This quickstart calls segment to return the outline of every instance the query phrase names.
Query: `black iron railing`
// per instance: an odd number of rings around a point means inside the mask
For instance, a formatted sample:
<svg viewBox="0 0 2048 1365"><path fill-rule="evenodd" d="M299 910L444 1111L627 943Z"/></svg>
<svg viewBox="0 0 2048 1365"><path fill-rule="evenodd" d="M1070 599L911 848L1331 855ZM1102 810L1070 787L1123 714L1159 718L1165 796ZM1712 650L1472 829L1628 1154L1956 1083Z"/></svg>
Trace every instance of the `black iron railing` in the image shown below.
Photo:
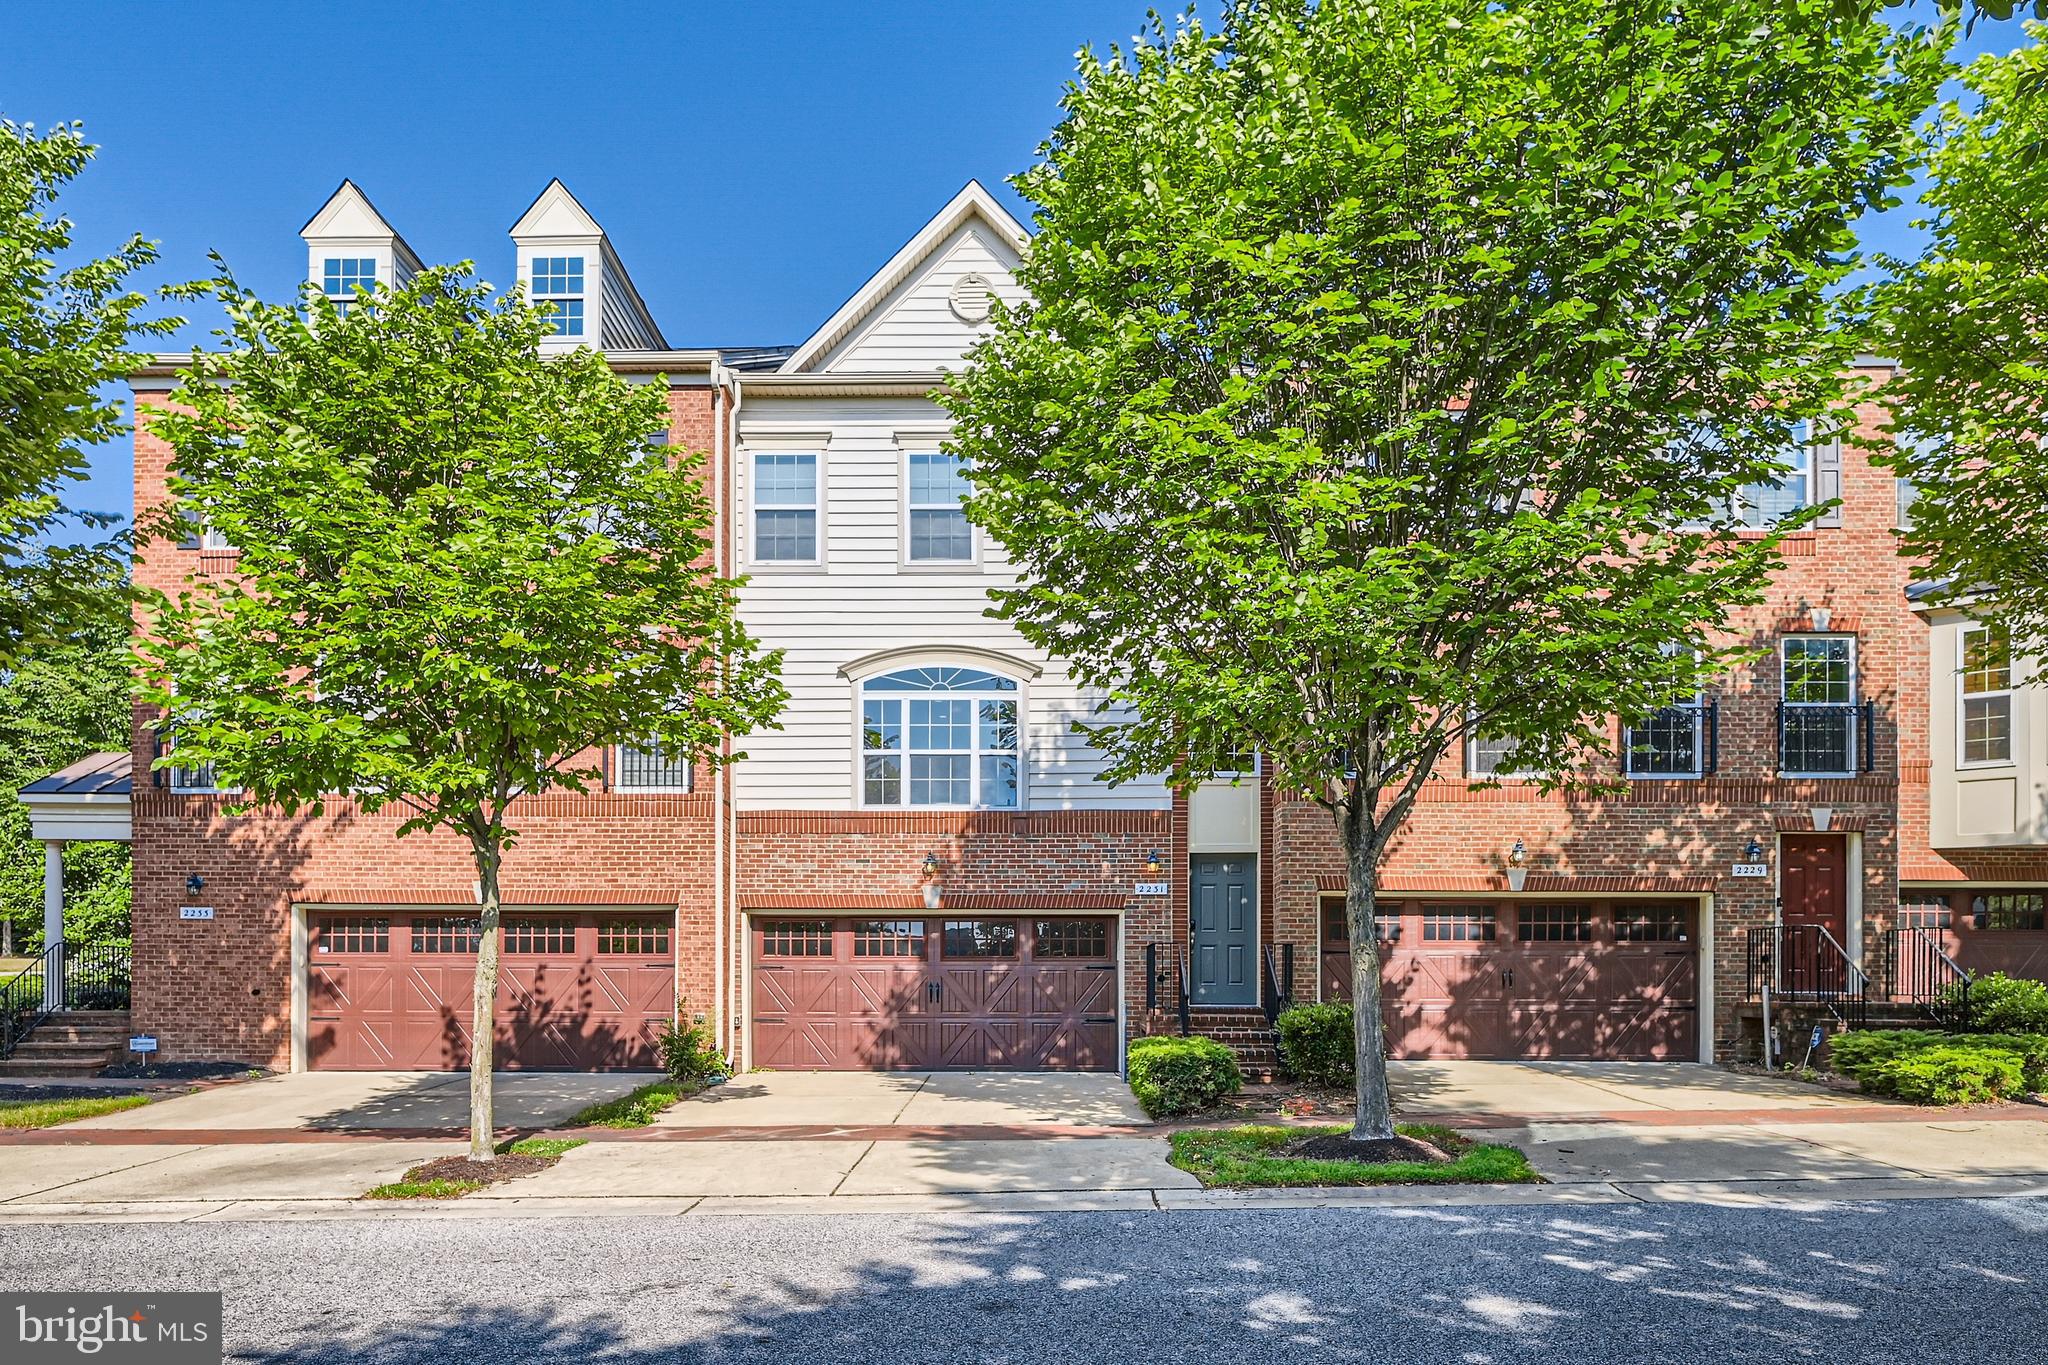
<svg viewBox="0 0 2048 1365"><path fill-rule="evenodd" d="M127 1008L130 1000L130 949L122 944L70 945L55 943L44 949L30 965L0 983L0 1059L7 1058L34 1029L59 1010L106 1010Z"/></svg>
<svg viewBox="0 0 2048 1365"><path fill-rule="evenodd" d="M1843 776L1871 772L1874 767L1874 707L1871 703L1813 704L1779 702L1777 709L1779 772L1792 775Z"/></svg>
<svg viewBox="0 0 2048 1365"><path fill-rule="evenodd" d="M1262 1006L1269 1027L1277 1026L1278 1015L1292 1002L1294 983L1294 945L1267 945L1262 949L1262 965L1263 977Z"/></svg>
<svg viewBox="0 0 2048 1365"><path fill-rule="evenodd" d="M1958 963L1924 927L1898 926L1888 931L1887 994L1891 1000L1913 1003L1947 1031L1966 1030L1970 1020L1972 975Z"/></svg>
<svg viewBox="0 0 2048 1365"><path fill-rule="evenodd" d="M1180 1033L1184 1036L1191 1035L1191 986L1192 978L1189 948L1182 944L1179 949L1177 968L1177 1008Z"/></svg>
<svg viewBox="0 0 2048 1365"><path fill-rule="evenodd" d="M1852 1028L1867 1022L1871 979L1827 928L1820 925L1793 925L1749 930L1746 935L1747 996L1760 1001L1767 987L1773 997L1792 1003L1820 1004Z"/></svg>

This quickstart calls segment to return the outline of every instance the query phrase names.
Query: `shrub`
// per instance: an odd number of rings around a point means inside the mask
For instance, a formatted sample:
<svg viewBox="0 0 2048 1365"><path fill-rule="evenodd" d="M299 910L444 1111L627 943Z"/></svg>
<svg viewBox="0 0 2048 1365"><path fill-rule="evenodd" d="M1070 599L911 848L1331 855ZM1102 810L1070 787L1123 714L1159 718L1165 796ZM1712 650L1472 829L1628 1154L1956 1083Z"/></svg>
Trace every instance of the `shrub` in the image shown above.
<svg viewBox="0 0 2048 1365"><path fill-rule="evenodd" d="M1867 1030L1842 1035L1830 1044L1830 1064L1839 1072L1854 1077L1865 1092L1892 1095L1916 1103L1939 1105L1984 1102L2048 1089L2048 1036L2033 1034L1948 1035L1922 1030Z"/></svg>
<svg viewBox="0 0 2048 1365"><path fill-rule="evenodd" d="M1998 1034L2048 1034L2048 983L1994 973L1970 984L1968 991L1966 1028L1973 1033ZM1959 1005L1963 987L1958 985L1945 992L1950 1005Z"/></svg>
<svg viewBox="0 0 2048 1365"><path fill-rule="evenodd" d="M1341 1003L1291 1005L1278 1016L1279 1053L1288 1071L1297 1079L1314 1084L1349 1088L1355 1084L1354 1016L1350 1005Z"/></svg>
<svg viewBox="0 0 2048 1365"><path fill-rule="evenodd" d="M717 1049L708 1027L698 1023L679 1030L671 1024L665 1026L656 1039L666 1073L674 1080L693 1090L700 1089L725 1079L728 1074L725 1058Z"/></svg>
<svg viewBox="0 0 2048 1365"><path fill-rule="evenodd" d="M1161 1036L1136 1039L1129 1045L1128 1078L1133 1093L1148 1115L1158 1118L1198 1111L1240 1090L1243 1078L1235 1054L1227 1047L1209 1038Z"/></svg>

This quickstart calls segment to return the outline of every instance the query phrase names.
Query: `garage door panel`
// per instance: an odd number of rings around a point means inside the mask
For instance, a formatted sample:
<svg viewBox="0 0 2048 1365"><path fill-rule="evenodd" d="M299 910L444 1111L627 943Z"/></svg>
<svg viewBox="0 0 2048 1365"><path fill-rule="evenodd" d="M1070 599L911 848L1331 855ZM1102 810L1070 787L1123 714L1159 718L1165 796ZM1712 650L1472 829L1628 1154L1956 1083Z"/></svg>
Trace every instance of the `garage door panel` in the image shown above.
<svg viewBox="0 0 2048 1365"><path fill-rule="evenodd" d="M1432 919L1430 902L1415 902L1387 919L1403 926L1407 936L1382 943L1382 997L1389 1056L1399 1058L1488 1058L1685 1059L1697 1055L1697 949L1692 946L1693 907L1667 902L1595 904L1584 928L1561 906L1526 912L1530 929L1519 929L1524 909L1502 906L1493 925L1497 937L1451 942L1422 940L1416 930ZM1325 998L1349 998L1349 953L1341 913L1326 913L1322 979ZM1486 905L1444 906L1448 919L1489 920ZM1565 942L1522 938L1522 933L1571 935Z"/></svg>
<svg viewBox="0 0 2048 1365"><path fill-rule="evenodd" d="M1115 940L1113 921L1085 917L1046 921L997 917L954 926L953 943L963 953L1008 953L1004 956L944 958L942 920L786 920L762 918L752 932L755 1060L763 1066L850 1069L1114 1069L1119 977L1112 961L1074 961L1109 956ZM1046 960L1038 960L1040 928L1045 931ZM792 1042L792 1033L808 1035L809 1043Z"/></svg>
<svg viewBox="0 0 2048 1365"><path fill-rule="evenodd" d="M587 912L507 916L495 1001L494 1065L508 1069L628 1069L658 1065L658 1028L673 1016L675 974L669 952L673 915ZM309 1064L320 1069L459 1069L469 1065L471 999L476 961L474 917L440 911L314 915L309 974Z"/></svg>

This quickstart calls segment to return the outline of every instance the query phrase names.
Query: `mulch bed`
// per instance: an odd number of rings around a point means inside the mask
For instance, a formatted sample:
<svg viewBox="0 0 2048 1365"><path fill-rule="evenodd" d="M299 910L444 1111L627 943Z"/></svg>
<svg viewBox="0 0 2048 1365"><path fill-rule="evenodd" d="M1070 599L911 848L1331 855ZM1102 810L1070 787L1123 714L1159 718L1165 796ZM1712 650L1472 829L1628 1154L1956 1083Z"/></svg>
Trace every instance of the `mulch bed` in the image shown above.
<svg viewBox="0 0 2048 1365"><path fill-rule="evenodd" d="M244 1063L205 1061L182 1062L123 1062L104 1068L97 1074L102 1077L124 1079L166 1079L193 1080L212 1079L229 1076L270 1075L269 1070Z"/></svg>
<svg viewBox="0 0 2048 1365"><path fill-rule="evenodd" d="M59 1084L20 1084L0 1083L0 1101L38 1101L68 1099L107 1098L150 1092L142 1088L104 1087L89 1087Z"/></svg>
<svg viewBox="0 0 2048 1365"><path fill-rule="evenodd" d="M1410 1162L1448 1165L1455 1159L1434 1144L1402 1135L1388 1140L1355 1141L1346 1134L1324 1134L1290 1143L1279 1150L1278 1155L1297 1159L1354 1161L1367 1163Z"/></svg>
<svg viewBox="0 0 2048 1365"><path fill-rule="evenodd" d="M1197 1117L1206 1120L1285 1122L1291 1120L1348 1120L1355 1111L1355 1098L1350 1090L1315 1086L1289 1080L1270 1083L1246 1085L1240 1092Z"/></svg>
<svg viewBox="0 0 2048 1365"><path fill-rule="evenodd" d="M425 1163L406 1172L404 1179L408 1182L440 1181L498 1183L546 1169L554 1165L559 1158L509 1154L504 1154L487 1163L477 1162L466 1156L450 1156Z"/></svg>

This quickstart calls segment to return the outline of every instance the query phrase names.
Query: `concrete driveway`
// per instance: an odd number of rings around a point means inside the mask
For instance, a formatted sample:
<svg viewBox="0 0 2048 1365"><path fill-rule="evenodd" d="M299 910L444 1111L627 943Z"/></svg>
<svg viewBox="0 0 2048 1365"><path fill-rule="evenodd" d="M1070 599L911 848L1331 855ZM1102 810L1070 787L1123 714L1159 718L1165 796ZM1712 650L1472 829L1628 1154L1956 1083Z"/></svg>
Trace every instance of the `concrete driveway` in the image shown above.
<svg viewBox="0 0 2048 1365"><path fill-rule="evenodd" d="M305 1072L237 1082L66 1125L66 1130L284 1130L316 1132L465 1129L469 1118L469 1077L467 1073ZM500 1128L529 1129L556 1126L591 1104L625 1094L657 1077L654 1073L499 1072L495 1074L495 1119Z"/></svg>
<svg viewBox="0 0 2048 1365"><path fill-rule="evenodd" d="M810 1125L841 1127L1003 1127L1009 1128L1138 1126L1150 1124L1120 1076L1100 1073L935 1072L826 1072L764 1071L744 1074L668 1110L656 1126L670 1128L776 1127Z"/></svg>
<svg viewBox="0 0 2048 1365"><path fill-rule="evenodd" d="M1673 1112L1721 1112L1828 1109L1884 1103L1869 1096L1830 1091L1795 1079L1731 1071L1696 1063L1616 1062L1394 1061L1388 1064L1395 1107L1401 1118L1418 1119L1433 1115L1498 1116L1537 1119Z"/></svg>

